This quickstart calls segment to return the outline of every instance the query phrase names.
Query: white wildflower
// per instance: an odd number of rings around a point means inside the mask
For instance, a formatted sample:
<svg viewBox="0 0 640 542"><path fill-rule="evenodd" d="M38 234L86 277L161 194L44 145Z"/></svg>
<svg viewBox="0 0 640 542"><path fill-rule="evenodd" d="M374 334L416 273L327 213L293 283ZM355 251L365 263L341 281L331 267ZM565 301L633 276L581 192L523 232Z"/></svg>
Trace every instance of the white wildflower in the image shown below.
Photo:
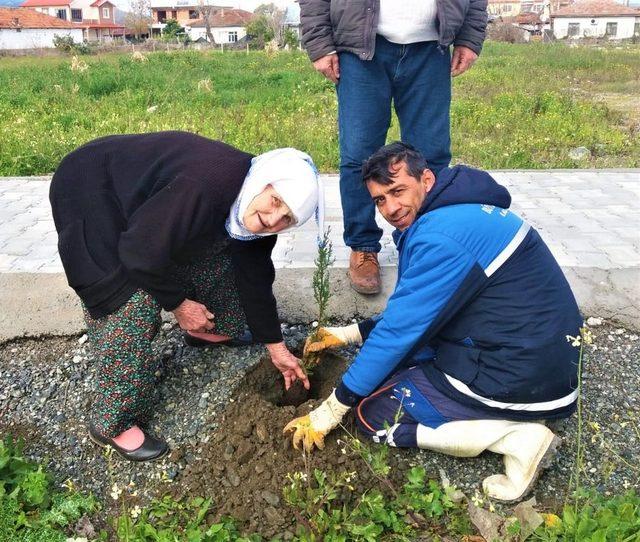
<svg viewBox="0 0 640 542"><path fill-rule="evenodd" d="M140 507L137 505L136 505L130 510L130 514L133 519L137 519L140 515L142 511Z"/></svg>
<svg viewBox="0 0 640 542"><path fill-rule="evenodd" d="M581 338L580 336L576 336L566 335L566 338L567 342L570 342L572 346L577 347L581 346Z"/></svg>
<svg viewBox="0 0 640 542"><path fill-rule="evenodd" d="M122 489L116 484L118 483L114 483L111 490L110 494L113 500L118 500L122 492Z"/></svg>
<svg viewBox="0 0 640 542"><path fill-rule="evenodd" d="M484 501L480 494L476 491L472 497L471 496L471 500L475 506L479 507L483 507Z"/></svg>

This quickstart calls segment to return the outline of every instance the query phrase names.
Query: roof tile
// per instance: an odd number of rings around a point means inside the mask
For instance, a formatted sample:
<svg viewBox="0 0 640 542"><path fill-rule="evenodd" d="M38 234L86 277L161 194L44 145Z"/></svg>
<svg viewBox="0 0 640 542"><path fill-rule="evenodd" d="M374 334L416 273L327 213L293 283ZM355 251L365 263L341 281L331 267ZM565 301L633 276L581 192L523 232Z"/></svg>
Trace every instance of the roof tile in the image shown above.
<svg viewBox="0 0 640 542"><path fill-rule="evenodd" d="M0 29L14 29L18 28L31 29L65 28L65 29L80 28L78 25L58 18L40 13L32 9L24 8L8 8L0 7Z"/></svg>
<svg viewBox="0 0 640 542"><path fill-rule="evenodd" d="M636 16L640 17L640 10L619 4L611 0L582 0L570 5L563 7L556 11L551 12L552 17L559 17L580 16L584 17L603 16Z"/></svg>

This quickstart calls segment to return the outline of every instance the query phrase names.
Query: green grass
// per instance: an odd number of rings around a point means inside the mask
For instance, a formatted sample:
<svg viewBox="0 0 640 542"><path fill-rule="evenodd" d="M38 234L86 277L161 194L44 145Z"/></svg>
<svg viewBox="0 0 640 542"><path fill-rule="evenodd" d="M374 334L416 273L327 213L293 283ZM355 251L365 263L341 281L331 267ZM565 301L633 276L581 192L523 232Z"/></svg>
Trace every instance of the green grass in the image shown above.
<svg viewBox="0 0 640 542"><path fill-rule="evenodd" d="M193 131L255 153L281 146L293 146L311 153L322 171L337 171L338 153L335 92L332 85L314 71L303 53L282 53L271 57L263 53L186 51L149 53L147 62L136 62L129 53L80 58L89 67L84 71L72 71L70 57L38 58L0 58L0 175L32 175L52 172L64 155L88 140L108 134L176 129ZM453 160L484 168L623 167L640 167L640 136L634 112L608 106L599 93L631 96L640 94L640 46L618 49L570 48L564 45L515 45L488 43L479 61L469 73L455 80L452 110ZM567 157L568 149L583 145L593 151L592 160L576 163ZM388 138L400 137L395 118Z"/></svg>

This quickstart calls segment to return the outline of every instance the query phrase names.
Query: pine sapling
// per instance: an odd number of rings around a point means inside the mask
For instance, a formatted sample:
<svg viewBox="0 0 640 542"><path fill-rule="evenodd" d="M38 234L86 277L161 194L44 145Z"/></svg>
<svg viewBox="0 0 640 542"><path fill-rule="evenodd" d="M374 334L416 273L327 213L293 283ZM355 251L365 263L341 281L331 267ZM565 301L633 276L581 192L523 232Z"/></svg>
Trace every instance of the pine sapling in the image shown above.
<svg viewBox="0 0 640 542"><path fill-rule="evenodd" d="M328 303L331 296L329 274L329 269L334 261L332 249L332 244L329 238L330 232L329 228L323 232L323 237L318 242L318 252L315 261L315 268L312 281L314 296L318 311L317 316L317 326L310 337L310 342L314 342L318 339L317 334L317 330L326 324ZM306 372L319 363L320 353L309 353L303 356L302 363L303 368Z"/></svg>

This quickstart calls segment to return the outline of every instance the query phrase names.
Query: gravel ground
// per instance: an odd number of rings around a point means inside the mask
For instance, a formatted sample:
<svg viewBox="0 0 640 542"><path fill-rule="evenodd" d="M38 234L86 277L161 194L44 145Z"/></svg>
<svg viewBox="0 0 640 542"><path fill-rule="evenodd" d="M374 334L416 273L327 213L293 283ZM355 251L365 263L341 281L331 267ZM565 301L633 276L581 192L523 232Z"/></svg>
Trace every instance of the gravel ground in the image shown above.
<svg viewBox="0 0 640 542"><path fill-rule="evenodd" d="M85 337L49 338L16 341L0 345L0 436L10 433L26 437L28 454L35 460L44 461L59 483L71 479L78 488L105 498L114 480L120 483L134 482L142 499L162 492L183 469L197 459L200 447L210 439L231 396L248 371L264 354L263 347L194 349L182 345L180 331L166 322L155 343L156 352L163 360L162 374L158 374L158 407L151 426L157 434L168 436L173 453L163 461L147 464L134 464L114 458L108 461L100 449L89 441L86 434L87 416L91 400L96 366ZM594 487L605 494L622 492L625 488L640 487L640 345L639 333L591 318L594 344L587 348L584 364L583 430L585 447L582 485ZM486 453L479 459L458 459L424 451L399 452L410 464L423 463L430 473L442 468L453 483L472 496L483 478L502 469L497 455ZM574 465L577 420L576 416L552 426L564 438L559 457L537 484L535 493L539 503L553 507L563 500ZM282 325L289 346L300 346L308 330L302 325Z"/></svg>

